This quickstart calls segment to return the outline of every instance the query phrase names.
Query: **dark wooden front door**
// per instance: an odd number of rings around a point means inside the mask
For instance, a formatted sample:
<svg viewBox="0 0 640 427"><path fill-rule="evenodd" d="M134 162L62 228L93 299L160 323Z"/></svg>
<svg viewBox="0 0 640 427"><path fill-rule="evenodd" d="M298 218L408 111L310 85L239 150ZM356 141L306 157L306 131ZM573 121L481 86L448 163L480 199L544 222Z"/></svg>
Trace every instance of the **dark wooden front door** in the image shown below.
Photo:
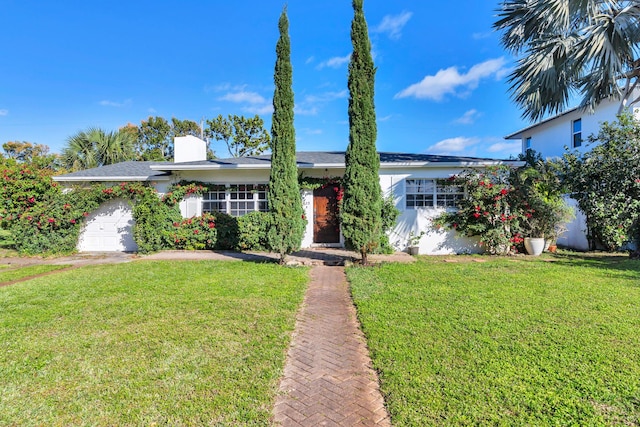
<svg viewBox="0 0 640 427"><path fill-rule="evenodd" d="M314 190L314 243L340 243L340 236L337 193L332 185L327 187Z"/></svg>

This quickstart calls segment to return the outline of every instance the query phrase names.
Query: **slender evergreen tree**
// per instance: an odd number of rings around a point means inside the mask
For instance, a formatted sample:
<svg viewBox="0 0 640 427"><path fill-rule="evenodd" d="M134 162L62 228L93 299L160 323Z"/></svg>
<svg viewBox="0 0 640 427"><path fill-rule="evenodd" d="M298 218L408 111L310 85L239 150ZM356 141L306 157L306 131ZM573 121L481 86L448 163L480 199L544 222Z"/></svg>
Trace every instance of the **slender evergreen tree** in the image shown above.
<svg viewBox="0 0 640 427"><path fill-rule="evenodd" d="M349 122L349 143L346 153L346 168L344 180L344 195L341 213L342 231L348 246L360 252L363 264L367 264L367 255L377 247L382 229L381 211L382 207L381 189L379 179L379 156L376 149L377 128L374 101L374 89L375 69L371 53L371 46L363 10L363 0L353 0L354 16L352 23L351 34L353 49L349 65L348 87L350 95L348 108Z"/></svg>
<svg viewBox="0 0 640 427"><path fill-rule="evenodd" d="M280 264L284 263L287 254L299 249L306 224L297 176L294 118L294 96L292 88L292 67L290 59L290 41L288 32L289 24L285 6L279 20L279 26L280 36L276 46L276 60L274 76L275 88L273 100L273 107L271 149L272 153L271 164L271 170L268 193L268 200L272 223L268 233L268 243L271 250L280 254Z"/></svg>

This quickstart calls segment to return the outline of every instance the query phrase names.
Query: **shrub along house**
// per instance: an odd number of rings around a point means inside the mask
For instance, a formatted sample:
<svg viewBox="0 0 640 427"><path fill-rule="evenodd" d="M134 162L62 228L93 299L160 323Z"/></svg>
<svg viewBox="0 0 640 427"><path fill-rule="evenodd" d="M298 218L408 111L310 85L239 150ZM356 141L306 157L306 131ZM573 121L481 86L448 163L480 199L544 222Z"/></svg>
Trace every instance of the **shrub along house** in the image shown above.
<svg viewBox="0 0 640 427"><path fill-rule="evenodd" d="M609 98L601 101L591 113L580 107L576 107L517 131L503 138L510 140L520 140L522 145L522 153L525 154L528 149L534 150L545 158L561 158L566 152L574 152L585 153L593 148L588 139L590 135L597 135L603 122L612 122L617 120L617 116L620 112L620 99ZM590 250L586 232L586 219L583 212L579 209L575 200L567 197L567 201L575 210L576 218L566 225L567 231L558 238L558 244L570 248L580 250ZM636 103L628 110L636 119L640 119L640 106ZM631 99L640 98L640 89L636 89Z"/></svg>
<svg viewBox="0 0 640 427"><path fill-rule="evenodd" d="M172 184L183 181L208 182L208 191L204 194L187 196L180 204L181 214L186 218L202 215L206 212L224 212L233 216L241 216L252 211L266 211L268 207L266 186L269 180L270 155L210 160L206 160L206 143L198 138L189 136L176 138L174 162L125 162L58 176L53 178L66 187L95 183L148 182L161 194L165 194ZM437 231L432 227L431 220L445 209L454 209L457 200L464 196L464 189L451 185L448 178L466 169L502 165L520 166L522 162L503 160L421 154L380 153L380 182L384 197L390 197L401 213L389 239L393 247L399 250L407 249L410 236L426 232L420 241L420 254L442 254L481 251L474 240L454 236L453 232ZM340 230L338 209L341 192L338 181L344 173L345 165L344 152L297 152L298 171L302 178L301 195L308 224L301 244L303 248L318 247L341 247L344 243ZM78 251L136 251L137 247L132 236L133 215L128 202L116 199L103 205L88 217L80 235ZM324 183L324 185L306 186L304 182Z"/></svg>

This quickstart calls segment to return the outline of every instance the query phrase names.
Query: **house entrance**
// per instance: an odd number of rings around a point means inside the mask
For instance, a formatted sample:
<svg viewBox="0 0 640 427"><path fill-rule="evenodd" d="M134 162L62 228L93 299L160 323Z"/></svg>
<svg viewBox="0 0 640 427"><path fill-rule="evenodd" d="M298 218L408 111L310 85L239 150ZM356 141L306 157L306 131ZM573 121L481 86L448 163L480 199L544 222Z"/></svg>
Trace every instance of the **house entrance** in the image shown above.
<svg viewBox="0 0 640 427"><path fill-rule="evenodd" d="M328 187L315 189L313 193L314 207L314 234L313 239L314 243L318 243L333 244L340 243L340 235L337 194L333 187Z"/></svg>

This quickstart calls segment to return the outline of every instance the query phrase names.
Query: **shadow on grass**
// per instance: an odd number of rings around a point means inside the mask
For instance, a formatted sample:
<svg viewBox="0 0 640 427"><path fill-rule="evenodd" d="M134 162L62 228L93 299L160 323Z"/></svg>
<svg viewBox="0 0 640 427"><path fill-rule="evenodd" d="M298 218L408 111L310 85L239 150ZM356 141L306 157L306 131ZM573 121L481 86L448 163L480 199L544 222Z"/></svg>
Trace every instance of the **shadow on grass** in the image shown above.
<svg viewBox="0 0 640 427"><path fill-rule="evenodd" d="M640 260L630 258L628 254L620 253L588 252L578 252L563 251L553 255L550 260L557 264L570 267L580 267L597 268L611 272L616 271L623 274L627 279L628 277L640 279ZM638 282L637 286L640 286L640 282Z"/></svg>

